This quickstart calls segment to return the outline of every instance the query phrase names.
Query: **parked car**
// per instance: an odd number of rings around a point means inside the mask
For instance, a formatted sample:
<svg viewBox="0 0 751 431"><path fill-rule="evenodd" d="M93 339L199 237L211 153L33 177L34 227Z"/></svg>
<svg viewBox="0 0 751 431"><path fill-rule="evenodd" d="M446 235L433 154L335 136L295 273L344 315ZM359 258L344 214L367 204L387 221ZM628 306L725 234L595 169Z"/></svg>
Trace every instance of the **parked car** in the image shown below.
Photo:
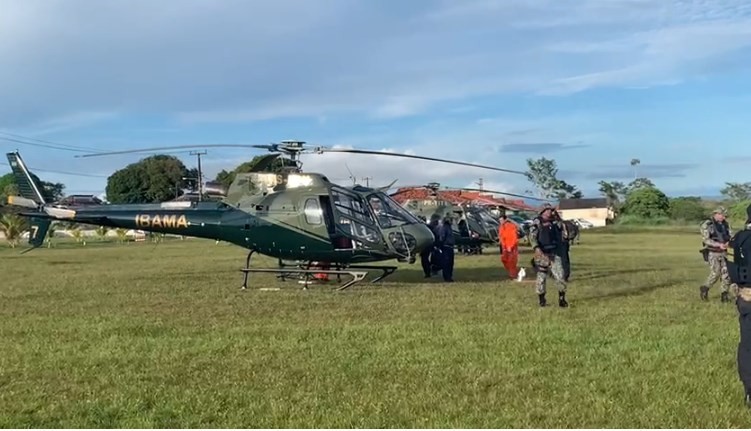
<svg viewBox="0 0 751 431"><path fill-rule="evenodd" d="M594 225L590 222L584 219L580 218L578 218L571 220L581 229L589 229L594 227Z"/></svg>

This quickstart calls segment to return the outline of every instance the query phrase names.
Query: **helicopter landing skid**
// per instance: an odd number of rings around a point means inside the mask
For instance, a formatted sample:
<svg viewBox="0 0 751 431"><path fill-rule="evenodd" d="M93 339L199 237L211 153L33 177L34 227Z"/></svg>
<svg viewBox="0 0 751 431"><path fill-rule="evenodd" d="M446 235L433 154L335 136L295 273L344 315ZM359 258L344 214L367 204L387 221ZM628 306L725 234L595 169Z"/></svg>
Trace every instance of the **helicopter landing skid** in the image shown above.
<svg viewBox="0 0 751 431"><path fill-rule="evenodd" d="M381 270L382 274L371 281L371 283L376 283L382 280L396 271L397 267L392 266L353 265L342 268L337 264L335 269L310 269L310 263L305 267L298 265L293 268L286 268L294 265L284 264L280 259L278 268L249 268L253 250L248 255L245 268L241 269L244 274L244 281L241 289L246 290L249 273L275 273L280 280L285 280L290 274L295 274L304 279L303 282L306 286L310 283L310 276L317 274L337 275L337 281L341 281L341 275L349 275L353 278L335 289L340 291L344 290L361 281L367 276L370 270Z"/></svg>
<svg viewBox="0 0 751 431"><path fill-rule="evenodd" d="M317 274L338 275L336 276L347 275L352 276L352 279L336 288L336 290L343 290L361 281L367 276L368 272L366 271L342 270L308 270L300 268L291 269L279 268L244 268L240 270L245 273L246 279L249 272L250 273L275 273L280 275L297 274L304 276L306 285L310 283L310 276ZM241 289L247 289L246 284Z"/></svg>

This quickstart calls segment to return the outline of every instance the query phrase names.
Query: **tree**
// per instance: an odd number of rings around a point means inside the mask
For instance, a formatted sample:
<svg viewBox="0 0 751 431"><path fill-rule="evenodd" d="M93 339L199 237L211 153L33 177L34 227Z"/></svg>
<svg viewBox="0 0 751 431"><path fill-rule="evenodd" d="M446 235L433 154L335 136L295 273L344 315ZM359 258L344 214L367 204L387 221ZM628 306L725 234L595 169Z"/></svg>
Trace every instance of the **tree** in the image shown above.
<svg viewBox="0 0 751 431"><path fill-rule="evenodd" d="M632 166L634 173L634 179L636 180L638 177L638 173L637 166L641 163L640 159L636 158L632 158L630 162L631 167Z"/></svg>
<svg viewBox="0 0 751 431"><path fill-rule="evenodd" d="M751 199L747 200L741 201L735 203L728 208L729 217L733 223L738 225L745 224L748 218L747 213L747 208L751 203Z"/></svg>
<svg viewBox="0 0 751 431"><path fill-rule="evenodd" d="M238 173L259 172L267 172L280 173L291 167L295 167L295 162L290 159L282 157L278 157L269 162L269 155L259 155L250 160L239 165L231 171L222 170L216 176L215 181L220 183L224 188L229 188Z"/></svg>
<svg viewBox="0 0 751 431"><path fill-rule="evenodd" d="M655 187L641 187L629 191L626 200L623 211L628 214L643 218L653 218L664 217L669 214L670 206L670 202L667 196L661 191Z"/></svg>
<svg viewBox="0 0 751 431"><path fill-rule="evenodd" d="M575 186L571 185L564 181L557 178L558 170L555 160L542 157L536 160L532 159L527 159L528 170L525 174L527 178L538 190L539 195L544 198L553 198L557 199L572 198L581 198L582 194Z"/></svg>
<svg viewBox="0 0 751 431"><path fill-rule="evenodd" d="M116 229L116 233L118 240L118 242L122 244L123 243L127 240L127 230L123 228L118 228Z"/></svg>
<svg viewBox="0 0 751 431"><path fill-rule="evenodd" d="M188 171L184 164L174 156L164 155L154 155L141 160L113 173L107 180L106 192L108 200L112 203L150 203L163 202L174 198L179 192L179 187L183 182L182 178L188 176Z"/></svg>
<svg viewBox="0 0 751 431"><path fill-rule="evenodd" d="M689 221L693 222L702 220L708 216L707 211L699 197L679 197L670 199L669 206L669 215L671 219Z"/></svg>
<svg viewBox="0 0 751 431"><path fill-rule="evenodd" d="M15 183L15 178L12 173L8 173L0 177L0 199L1 197L0 205L5 204L7 195L8 196L17 194L17 187Z"/></svg>
<svg viewBox="0 0 751 431"><path fill-rule="evenodd" d="M0 231L2 231L11 248L15 248L19 243L26 226L25 220L20 216L13 214L3 214L0 218Z"/></svg>
<svg viewBox="0 0 751 431"><path fill-rule="evenodd" d="M215 181L219 183L227 190L234 180L235 176L235 171L229 172L225 170L221 170L216 176Z"/></svg>
<svg viewBox="0 0 751 431"><path fill-rule="evenodd" d="M182 187L187 189L194 193L198 191L199 178L198 169L196 168L187 169L185 177L186 179L182 181Z"/></svg>
<svg viewBox="0 0 751 431"><path fill-rule="evenodd" d="M627 190L629 191L641 188L655 188L654 183L650 179L643 177L639 177L634 180L627 186Z"/></svg>
<svg viewBox="0 0 751 431"><path fill-rule="evenodd" d="M61 183L54 183L41 180L39 177L32 173L31 175L42 195L47 202L53 202L63 198L65 186ZM9 173L0 177L0 197L3 203L7 200L7 196L18 195L19 193L17 182L13 173Z"/></svg>
<svg viewBox="0 0 751 431"><path fill-rule="evenodd" d="M722 195L732 202L739 202L751 199L751 182L741 183L734 183L726 182L726 186L720 191Z"/></svg>
<svg viewBox="0 0 751 431"><path fill-rule="evenodd" d="M98 226L95 231L100 241L104 241L106 238L109 228L105 226Z"/></svg>
<svg viewBox="0 0 751 431"><path fill-rule="evenodd" d="M623 203L628 192L628 187L621 182L617 181L609 182L603 180L598 182L599 187L600 186L599 190L602 195L606 197L611 205L617 206Z"/></svg>

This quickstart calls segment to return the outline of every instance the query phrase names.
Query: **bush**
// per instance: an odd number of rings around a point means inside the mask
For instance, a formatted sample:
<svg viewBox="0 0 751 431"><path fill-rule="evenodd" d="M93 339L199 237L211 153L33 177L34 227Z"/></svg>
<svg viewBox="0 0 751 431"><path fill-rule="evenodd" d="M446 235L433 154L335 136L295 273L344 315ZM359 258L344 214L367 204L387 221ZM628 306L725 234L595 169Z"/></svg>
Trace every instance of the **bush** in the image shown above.
<svg viewBox="0 0 751 431"><path fill-rule="evenodd" d="M657 219L667 217L670 209L670 202L667 196L661 191L654 187L644 187L633 190L627 195L625 204L623 210L624 215L629 215L643 218L644 219Z"/></svg>
<svg viewBox="0 0 751 431"><path fill-rule="evenodd" d="M671 219L689 222L699 222L705 219L709 216L709 211L704 206L700 198L696 197L678 197L669 200L669 215Z"/></svg>
<svg viewBox="0 0 751 431"><path fill-rule="evenodd" d="M747 219L747 213L746 208L751 204L751 200L745 200L734 204L728 209L728 217L733 225L740 226L744 226Z"/></svg>

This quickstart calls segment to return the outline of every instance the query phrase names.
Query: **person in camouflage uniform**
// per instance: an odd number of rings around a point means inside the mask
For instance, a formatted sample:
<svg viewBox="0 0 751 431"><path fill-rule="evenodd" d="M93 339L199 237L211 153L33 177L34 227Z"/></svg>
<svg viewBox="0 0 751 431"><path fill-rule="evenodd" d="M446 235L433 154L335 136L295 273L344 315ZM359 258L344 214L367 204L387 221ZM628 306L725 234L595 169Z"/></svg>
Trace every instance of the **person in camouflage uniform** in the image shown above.
<svg viewBox="0 0 751 431"><path fill-rule="evenodd" d="M721 302L726 303L730 303L729 292L731 281L728 273L727 264L727 248L732 235L731 230L725 218L727 214L725 208L719 207L713 213L711 218L703 222L700 226L700 230L702 237L704 247L703 251L705 258L709 265L710 271L705 283L700 288L700 299L707 301L709 288L721 279Z"/></svg>
<svg viewBox="0 0 751 431"><path fill-rule="evenodd" d="M558 287L560 307L569 307L565 297L567 289L560 251L563 241L560 223L555 220L552 207L547 203L539 216L535 218L530 229L530 239L534 252L533 264L537 272L536 281L536 289L539 299L539 305L542 307L546 306L546 284L548 275L552 275Z"/></svg>

